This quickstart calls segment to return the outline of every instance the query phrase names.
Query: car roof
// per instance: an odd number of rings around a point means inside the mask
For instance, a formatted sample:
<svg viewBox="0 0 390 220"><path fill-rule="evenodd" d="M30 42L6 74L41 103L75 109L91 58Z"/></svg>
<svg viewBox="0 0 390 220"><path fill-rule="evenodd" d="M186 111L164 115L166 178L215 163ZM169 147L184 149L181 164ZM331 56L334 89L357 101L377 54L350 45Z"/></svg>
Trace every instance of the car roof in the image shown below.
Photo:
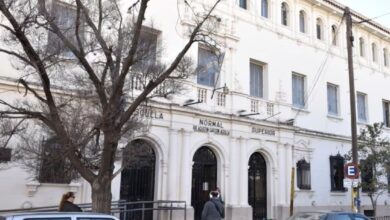
<svg viewBox="0 0 390 220"><path fill-rule="evenodd" d="M2 214L3 217L7 217L26 216L70 216L68 215L77 216L90 216L109 217L114 217L114 216L106 214L89 212L24 212L22 213L14 213Z"/></svg>

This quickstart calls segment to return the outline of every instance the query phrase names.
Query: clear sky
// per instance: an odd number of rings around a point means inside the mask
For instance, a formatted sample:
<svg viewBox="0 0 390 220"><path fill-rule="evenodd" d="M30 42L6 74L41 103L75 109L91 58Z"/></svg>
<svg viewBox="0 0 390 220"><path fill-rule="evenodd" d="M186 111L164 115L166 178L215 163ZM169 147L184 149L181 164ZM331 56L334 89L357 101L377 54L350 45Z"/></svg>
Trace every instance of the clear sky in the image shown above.
<svg viewBox="0 0 390 220"><path fill-rule="evenodd" d="M388 14L384 16L373 20L375 21L390 29L390 0L335 0L341 3L362 14L369 18L371 18L386 14Z"/></svg>

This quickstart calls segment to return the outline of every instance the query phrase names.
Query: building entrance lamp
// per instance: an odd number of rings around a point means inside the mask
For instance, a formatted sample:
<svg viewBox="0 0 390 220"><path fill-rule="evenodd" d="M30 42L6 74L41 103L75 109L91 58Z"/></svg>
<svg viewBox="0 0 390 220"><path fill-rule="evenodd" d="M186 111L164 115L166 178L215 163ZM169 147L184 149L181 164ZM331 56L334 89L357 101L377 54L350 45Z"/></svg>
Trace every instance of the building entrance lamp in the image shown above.
<svg viewBox="0 0 390 220"><path fill-rule="evenodd" d="M226 84L226 82L223 87L215 88L214 88L211 96L211 100L213 98L215 91L220 90L222 89L222 93L226 95L227 94L229 93L229 90Z"/></svg>

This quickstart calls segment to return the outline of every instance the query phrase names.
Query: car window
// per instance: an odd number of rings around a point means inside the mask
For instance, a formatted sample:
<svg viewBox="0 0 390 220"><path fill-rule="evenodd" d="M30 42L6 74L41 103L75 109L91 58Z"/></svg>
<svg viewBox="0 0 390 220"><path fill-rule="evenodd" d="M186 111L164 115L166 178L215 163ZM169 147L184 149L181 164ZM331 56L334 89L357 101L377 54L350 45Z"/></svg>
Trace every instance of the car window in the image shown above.
<svg viewBox="0 0 390 220"><path fill-rule="evenodd" d="M307 212L309 213L300 213L296 214L288 219L291 220L321 220L325 218L323 217L327 215L324 213L318 213L312 212L314 213Z"/></svg>
<svg viewBox="0 0 390 220"><path fill-rule="evenodd" d="M116 220L112 218L107 218L95 217L77 217L77 220Z"/></svg>
<svg viewBox="0 0 390 220"><path fill-rule="evenodd" d="M69 217L43 217L35 218L27 217L29 218L24 218L24 220L71 220L71 218Z"/></svg>
<svg viewBox="0 0 390 220"><path fill-rule="evenodd" d="M351 216L348 214L336 214L333 219L334 220L352 220Z"/></svg>

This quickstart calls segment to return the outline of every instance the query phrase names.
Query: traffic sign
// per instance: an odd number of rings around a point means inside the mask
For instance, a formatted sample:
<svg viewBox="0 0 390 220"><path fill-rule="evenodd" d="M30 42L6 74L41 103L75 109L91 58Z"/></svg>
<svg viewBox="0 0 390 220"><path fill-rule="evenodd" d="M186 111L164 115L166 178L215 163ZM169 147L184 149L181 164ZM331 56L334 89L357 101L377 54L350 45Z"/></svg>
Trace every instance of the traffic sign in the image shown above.
<svg viewBox="0 0 390 220"><path fill-rule="evenodd" d="M356 164L352 163L348 163L344 165L344 174L345 178L353 179L357 179L359 177L359 173L358 166Z"/></svg>

